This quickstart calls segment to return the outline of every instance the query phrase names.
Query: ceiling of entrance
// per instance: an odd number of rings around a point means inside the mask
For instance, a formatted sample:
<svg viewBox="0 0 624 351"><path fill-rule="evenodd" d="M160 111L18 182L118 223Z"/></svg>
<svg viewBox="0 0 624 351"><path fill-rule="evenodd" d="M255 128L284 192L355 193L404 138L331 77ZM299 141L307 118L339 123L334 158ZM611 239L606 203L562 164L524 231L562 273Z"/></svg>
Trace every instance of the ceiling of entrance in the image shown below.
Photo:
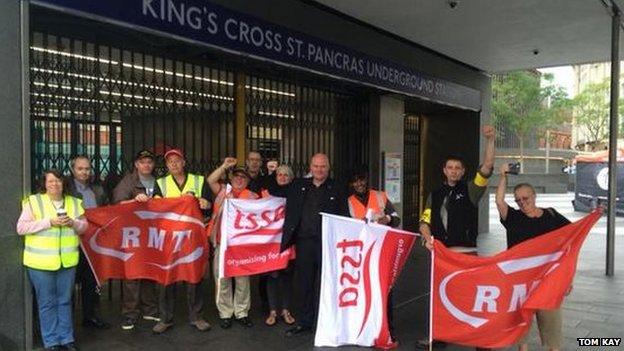
<svg viewBox="0 0 624 351"><path fill-rule="evenodd" d="M519 69L604 61L610 60L610 42L611 20L606 8L601 0L401 0L315 0L319 3L354 18L454 59L487 72L498 72ZM451 9L452 2L457 5Z"/></svg>

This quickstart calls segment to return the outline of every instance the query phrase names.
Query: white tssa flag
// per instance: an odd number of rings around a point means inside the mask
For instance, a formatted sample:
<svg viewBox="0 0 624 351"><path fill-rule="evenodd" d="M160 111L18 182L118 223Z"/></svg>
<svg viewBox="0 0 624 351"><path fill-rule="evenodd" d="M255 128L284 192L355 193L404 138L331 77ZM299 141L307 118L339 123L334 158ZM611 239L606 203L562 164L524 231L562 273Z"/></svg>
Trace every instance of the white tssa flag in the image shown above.
<svg viewBox="0 0 624 351"><path fill-rule="evenodd" d="M361 220L326 214L322 214L322 235L323 239L321 287L315 346L331 346L350 345L373 346L381 348L389 348L393 346L389 333L387 315L387 298L389 290L400 272L408 256L417 234L399 230L376 224L368 224Z"/></svg>

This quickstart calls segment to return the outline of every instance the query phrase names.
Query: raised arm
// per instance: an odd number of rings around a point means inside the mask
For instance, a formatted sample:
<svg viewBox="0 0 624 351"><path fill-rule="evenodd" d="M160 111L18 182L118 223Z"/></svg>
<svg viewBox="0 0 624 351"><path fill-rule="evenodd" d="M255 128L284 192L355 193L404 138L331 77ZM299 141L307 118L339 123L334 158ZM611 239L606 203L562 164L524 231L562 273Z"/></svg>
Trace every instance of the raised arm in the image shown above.
<svg viewBox="0 0 624 351"><path fill-rule="evenodd" d="M480 173L486 177L490 176L493 170L495 155L495 146L496 132L494 127L490 125L486 125L483 127L482 134L486 139L486 143L484 153L484 159L482 165L480 169Z"/></svg>
<svg viewBox="0 0 624 351"><path fill-rule="evenodd" d="M498 185L496 192L495 200L499 213L501 220L506 220L507 215L509 206L505 201L505 195L507 184L507 172L509 171L509 167L507 163L504 163L500 168L500 177Z"/></svg>
<svg viewBox="0 0 624 351"><path fill-rule="evenodd" d="M223 164L216 169L208 176L206 180L212 192L216 195L221 190L221 186L219 182L222 177L228 169L236 165L237 163L237 159L232 157L225 157Z"/></svg>

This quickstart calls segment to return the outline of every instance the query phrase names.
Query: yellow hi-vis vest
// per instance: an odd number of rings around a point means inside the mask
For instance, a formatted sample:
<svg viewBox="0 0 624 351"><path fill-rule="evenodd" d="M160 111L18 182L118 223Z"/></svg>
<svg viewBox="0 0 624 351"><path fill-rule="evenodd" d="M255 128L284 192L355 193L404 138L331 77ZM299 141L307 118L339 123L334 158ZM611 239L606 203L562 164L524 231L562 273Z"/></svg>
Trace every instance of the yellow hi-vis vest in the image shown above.
<svg viewBox="0 0 624 351"><path fill-rule="evenodd" d="M35 233L30 233L25 235L25 244L23 256L23 264L28 267L41 270L52 271L58 270L62 267L67 268L73 267L77 265L79 260L79 239L73 228L65 226L59 227L55 225L49 228ZM29 206L36 220L56 218L58 213L52 202L47 194L36 194L30 196L23 202L23 206ZM80 199L70 196L64 196L64 207L69 217L75 219L84 213Z"/></svg>
<svg viewBox="0 0 624 351"><path fill-rule="evenodd" d="M179 189L172 175L168 175L164 177L157 179L157 183L161 191L163 198L172 198L179 197L189 192L193 192L198 199L199 197L200 199L204 181L204 176L188 173L186 175L186 181L184 186L182 190Z"/></svg>

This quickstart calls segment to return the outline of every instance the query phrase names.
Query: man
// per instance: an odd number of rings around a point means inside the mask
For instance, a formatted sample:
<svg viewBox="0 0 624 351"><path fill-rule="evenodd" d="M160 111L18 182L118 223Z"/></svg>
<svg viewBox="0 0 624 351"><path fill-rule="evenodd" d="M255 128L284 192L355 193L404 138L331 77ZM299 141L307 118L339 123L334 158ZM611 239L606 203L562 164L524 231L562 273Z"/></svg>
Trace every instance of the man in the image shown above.
<svg viewBox="0 0 624 351"><path fill-rule="evenodd" d="M142 150L136 155L134 163L134 169L132 173L126 175L113 190L113 203L144 202L148 201L153 195L155 185L154 168L154 154L147 150ZM123 283L123 290L122 313L124 319L121 326L125 330L132 330L137 320L142 313L144 320L153 321L159 321L156 297L156 286L154 282L147 280L125 280Z"/></svg>
<svg viewBox="0 0 624 351"><path fill-rule="evenodd" d="M384 191L374 190L369 187L368 176L368 172L363 169L361 169L354 172L351 177L349 183L353 194L348 199L348 203L349 215L353 218L370 220L377 223L395 228L399 226L401 219ZM388 295L388 303L387 310L389 329L393 342L397 341L394 333L393 312L393 291L391 289Z"/></svg>
<svg viewBox="0 0 624 351"><path fill-rule="evenodd" d="M369 210L372 215L371 220L377 223L389 226L395 228L400 224L400 218L391 202L389 201L385 192L371 189L368 182L368 173L364 170L358 170L352 174L349 184L352 190L352 194L348 199L348 207L350 216L354 218L365 219Z"/></svg>
<svg viewBox="0 0 624 351"><path fill-rule="evenodd" d="M171 149L165 153L164 158L168 173L165 177L159 178L156 182L156 188L153 196L168 198L172 198L184 196L192 196L198 199L199 206L202 211L207 211L210 205L208 188L204 182L204 177L196 174L187 173L185 169L186 163L184 155L182 151L178 149ZM211 328L210 324L202 318L203 302L203 296L201 286L201 282L196 284L186 283L188 314L190 324L200 331L206 331ZM175 304L175 290L176 284L171 284L161 289L159 306L161 319L153 328L153 332L157 334L163 333L173 326L173 316Z"/></svg>
<svg viewBox="0 0 624 351"><path fill-rule="evenodd" d="M425 245L428 249L433 249L433 237L454 251L477 255L478 215L478 203L485 192L488 179L492 174L495 152L495 128L488 125L483 127L482 133L486 140L484 160L473 179L469 183L463 180L466 168L463 160L456 156L449 156L444 160L442 169L444 181L443 185L429 194L421 219L419 228L424 240ZM421 340L417 343L417 347L429 348L428 340ZM434 341L434 346L446 346L441 342Z"/></svg>
<svg viewBox="0 0 624 351"><path fill-rule="evenodd" d="M249 328L254 325L248 317L251 305L249 277L219 278L219 248L221 237L221 222L223 205L226 198L257 199L259 195L247 188L251 178L244 168L239 167L232 170L230 179L231 189L229 193L227 186L219 182L227 171L237 164L237 159L227 156L221 166L214 171L208 176L207 181L212 192L216 195L211 219L208 228L210 239L214 252L213 268L216 287L216 304L220 318L220 325L223 330L231 327L233 317L244 327Z"/></svg>
<svg viewBox="0 0 624 351"><path fill-rule="evenodd" d="M348 216L346 191L329 177L330 163L326 154L318 153L313 156L310 161L310 170L311 178L298 178L285 187L273 186L269 189L272 195L279 196L287 198L286 211L281 247L281 252L296 243L296 256L295 267L302 300L298 316L298 325L288 330L286 334L288 337L312 332L315 324L318 307L319 290L320 286L319 281L322 255L321 218L320 212Z"/></svg>
<svg viewBox="0 0 624 351"><path fill-rule="evenodd" d="M262 157L260 153L256 151L250 151L247 156L245 162L246 170L251 178L248 187L248 189L260 195L261 190L264 186L265 178L262 174L261 170L263 162L262 161Z"/></svg>
<svg viewBox="0 0 624 351"><path fill-rule="evenodd" d="M69 194L77 198L82 199L83 208L87 209L100 206L104 206L108 204L108 198L102 186L92 181L91 173L92 169L89 159L85 156L77 156L71 160L70 165L72 176L68 185ZM91 268L81 248L79 261L77 269L77 280L81 287L82 325L86 327L92 327L98 329L109 329L111 325L101 319L96 311L99 307L99 289Z"/></svg>

